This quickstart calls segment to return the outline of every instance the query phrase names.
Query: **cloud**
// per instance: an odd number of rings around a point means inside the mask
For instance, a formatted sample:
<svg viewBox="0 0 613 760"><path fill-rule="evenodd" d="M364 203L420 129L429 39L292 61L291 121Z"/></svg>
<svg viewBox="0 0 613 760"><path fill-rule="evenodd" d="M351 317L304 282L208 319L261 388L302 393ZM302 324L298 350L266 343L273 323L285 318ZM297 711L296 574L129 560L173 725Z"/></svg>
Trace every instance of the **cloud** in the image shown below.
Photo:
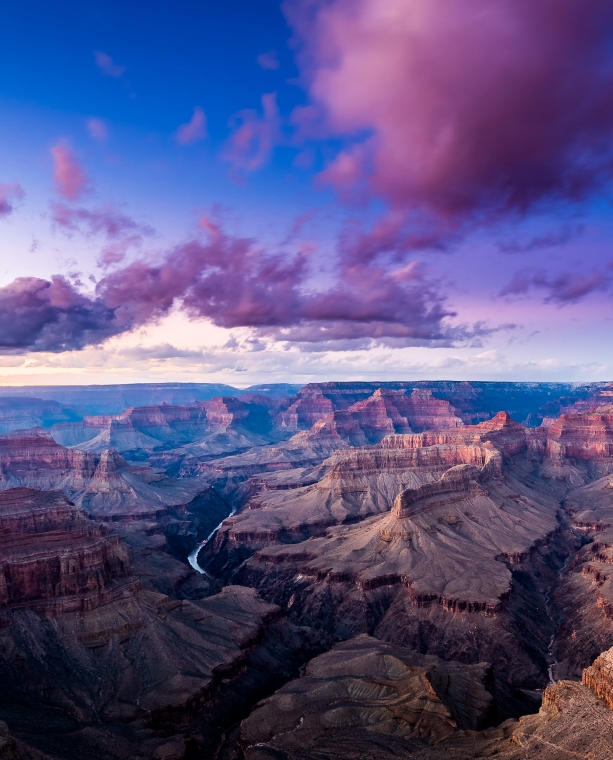
<svg viewBox="0 0 613 760"><path fill-rule="evenodd" d="M89 189L90 182L88 177L83 168L76 158L73 151L68 145L60 143L50 149L54 161L55 167L53 178L58 193L62 197L70 201L75 201L80 199Z"/></svg>
<svg viewBox="0 0 613 760"><path fill-rule="evenodd" d="M516 273L510 283L500 292L501 296L509 295L514 296L526 295L531 289L544 290L546 294L544 301L548 303L552 302L561 305L578 302L593 292L608 290L612 279L608 274L596 270L586 274L579 272L566 272L552 276L541 270L531 270L527 269Z"/></svg>
<svg viewBox="0 0 613 760"><path fill-rule="evenodd" d="M0 184L0 219L7 217L14 209L16 201L21 200L24 196L23 189L19 183L13 182L15 183Z"/></svg>
<svg viewBox="0 0 613 760"><path fill-rule="evenodd" d="M178 144L184 146L190 145L207 138L207 121L206 116L202 108L195 106L191 120L187 123L182 125L175 131L175 139Z"/></svg>
<svg viewBox="0 0 613 760"><path fill-rule="evenodd" d="M8 285L0 288L0 349L8 353L21 353L27 351L54 351L59 352L83 347L89 344L98 343L117 332L112 310L108 309L98 300L88 298L78 292L74 286L63 277L54 276L51 281L30 277L19 278Z"/></svg>
<svg viewBox="0 0 613 760"><path fill-rule="evenodd" d="M286 0L283 7L295 34L303 77L316 112L324 114L328 136L342 139L345 144L323 172L322 179L340 191L386 200L389 208L403 214L402 225L411 229L432 226L441 238L461 231L465 225L495 221L505 214L519 215L555 202L579 202L610 183L613 172L613 69L610 58L613 35L613 7L608 0L543 0L537 3L526 0L468 0L462 3L433 0Z"/></svg>
<svg viewBox="0 0 613 760"><path fill-rule="evenodd" d="M552 231L535 237L526 241L514 241L499 243L499 250L504 253L522 253L545 248L561 246L580 235L585 231L585 225L568 225L557 231Z"/></svg>
<svg viewBox="0 0 613 760"><path fill-rule="evenodd" d="M98 118L89 118L87 121L87 126L90 136L94 139L101 142L107 141L109 134L106 122Z"/></svg>
<svg viewBox="0 0 613 760"><path fill-rule="evenodd" d="M64 277L54 277L50 282L34 278L21 278L0 290L0 346L6 351L65 351L99 343L110 337L159 320L176 307L191 319L205 319L222 328L249 328L256 338L307 343L344 341L396 339L400 345L444 345L462 337L443 322L454 314L445 307L444 298L419 265L408 266L391 272L369 264L341 265L334 281L326 289L314 292L308 288L310 255L300 251L290 254L267 251L250 239L229 236L213 220L204 220L206 240L194 239L170 249L157 263L143 258L108 273L96 283L94 294L84 295ZM83 223L108 233L105 219L84 215ZM112 250L102 266L121 263L122 251Z"/></svg>
<svg viewBox="0 0 613 760"><path fill-rule="evenodd" d="M69 231L77 231L85 235L98 234L103 234L109 238L117 238L128 233L152 234L153 230L149 227L138 223L130 217L116 210L111 204L97 209L90 209L79 207L72 207L62 203L52 203L51 207L53 223Z"/></svg>
<svg viewBox="0 0 613 760"><path fill-rule="evenodd" d="M242 172L251 172L257 170L267 163L273 148L279 138L280 128L280 122L278 108L276 102L276 93L270 93L262 96L262 115L251 109L243 110L230 119L230 125L234 130L227 143L223 155L224 159L230 163L235 171Z"/></svg>
<svg viewBox="0 0 613 760"><path fill-rule="evenodd" d="M280 63L278 59L277 54L275 50L270 50L257 56L257 62L260 67L265 70L276 70L280 68Z"/></svg>
<svg viewBox="0 0 613 760"><path fill-rule="evenodd" d="M119 78L126 72L126 67L115 64L111 56L101 51L94 51L95 62L100 71L101 75L115 78Z"/></svg>

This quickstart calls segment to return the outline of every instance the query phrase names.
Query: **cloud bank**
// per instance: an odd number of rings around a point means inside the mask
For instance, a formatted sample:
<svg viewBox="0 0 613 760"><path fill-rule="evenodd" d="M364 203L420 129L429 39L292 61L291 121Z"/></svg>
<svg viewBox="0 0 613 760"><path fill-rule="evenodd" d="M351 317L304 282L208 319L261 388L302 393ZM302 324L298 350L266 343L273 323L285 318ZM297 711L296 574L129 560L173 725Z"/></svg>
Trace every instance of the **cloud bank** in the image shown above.
<svg viewBox="0 0 613 760"><path fill-rule="evenodd" d="M383 199L398 216L387 245L399 245L394 235L403 225L434 224L436 234L445 236L465 224L495 220L506 214L521 214L558 201L578 202L610 183L613 172L613 5L607 0L595 0L587 5L580 0L464 0L305 0L285 0L284 9L296 36L300 62L313 107L312 119L323 120L329 134L343 137L345 144L322 174L322 180L342 191ZM408 247L422 242L407 241Z"/></svg>
<svg viewBox="0 0 613 760"><path fill-rule="evenodd" d="M419 265L390 271L374 266L344 267L328 289L312 292L308 287L308 253L283 254L264 250L251 239L231 237L212 221L202 219L207 239L194 239L172 249L157 264L142 258L112 271L98 281L92 294L84 294L64 277L58 276L49 281L36 278L20 278L0 289L0 349L7 352L47 351L58 352L82 348L162 318L176 306L191 318L206 319L224 328L247 327L263 337L305 343L340 341L338 348L358 339L394 339L401 345L441 344L465 336L444 326L444 319L452 315L435 285L429 282ZM77 220L104 228L105 220L86 216Z"/></svg>

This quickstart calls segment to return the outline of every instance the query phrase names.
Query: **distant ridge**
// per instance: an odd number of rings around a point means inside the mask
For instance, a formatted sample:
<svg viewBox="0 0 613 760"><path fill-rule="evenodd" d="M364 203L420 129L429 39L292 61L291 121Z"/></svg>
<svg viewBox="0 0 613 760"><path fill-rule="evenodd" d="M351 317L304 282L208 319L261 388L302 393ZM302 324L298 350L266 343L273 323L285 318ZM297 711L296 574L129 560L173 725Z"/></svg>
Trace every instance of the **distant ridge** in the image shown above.
<svg viewBox="0 0 613 760"><path fill-rule="evenodd" d="M0 397L26 397L56 401L76 409L83 415L118 414L133 406L145 406L165 403L173 405L178 405L210 400L215 397L224 396L237 397L246 394L257 394L277 398L294 395L303 386L284 383L255 385L244 389L239 389L229 385L212 383L136 383L131 384L44 386L0 386Z"/></svg>

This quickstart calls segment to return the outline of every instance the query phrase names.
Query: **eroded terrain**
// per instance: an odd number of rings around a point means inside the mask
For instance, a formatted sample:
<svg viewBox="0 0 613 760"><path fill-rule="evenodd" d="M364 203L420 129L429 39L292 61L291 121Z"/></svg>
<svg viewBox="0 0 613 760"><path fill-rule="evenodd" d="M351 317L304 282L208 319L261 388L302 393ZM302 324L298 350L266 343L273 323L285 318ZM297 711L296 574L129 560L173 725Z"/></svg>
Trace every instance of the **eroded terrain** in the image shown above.
<svg viewBox="0 0 613 760"><path fill-rule="evenodd" d="M613 425L613 388L601 383L588 386L475 383L324 383L304 387L294 397L275 392L190 398L175 388L177 404L158 400L171 390L138 388L144 405L120 410L89 395L87 409L70 406L66 397L3 401L0 443L0 682L0 756L10 758L217 758L221 760L283 760L375 758L609 758L613 712Z"/></svg>

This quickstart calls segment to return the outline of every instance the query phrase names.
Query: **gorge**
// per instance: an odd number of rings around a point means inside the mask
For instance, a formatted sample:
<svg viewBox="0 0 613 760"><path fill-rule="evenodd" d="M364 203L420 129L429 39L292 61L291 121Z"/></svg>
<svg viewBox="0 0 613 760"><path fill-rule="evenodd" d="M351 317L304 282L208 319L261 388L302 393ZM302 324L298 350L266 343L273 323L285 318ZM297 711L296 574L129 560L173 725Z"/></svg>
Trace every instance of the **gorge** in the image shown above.
<svg viewBox="0 0 613 760"><path fill-rule="evenodd" d="M88 757L111 760L136 757L157 759L274 760L386 758L610 758L613 696L613 437L613 387L604 385L433 383L328 383L305 386L295 395L245 393L179 403L157 403L160 390L152 387L151 403L108 414L84 414L58 394L61 416L40 416L52 401L22 396L13 414L8 400L0 440L0 728L0 757L39 760Z"/></svg>

